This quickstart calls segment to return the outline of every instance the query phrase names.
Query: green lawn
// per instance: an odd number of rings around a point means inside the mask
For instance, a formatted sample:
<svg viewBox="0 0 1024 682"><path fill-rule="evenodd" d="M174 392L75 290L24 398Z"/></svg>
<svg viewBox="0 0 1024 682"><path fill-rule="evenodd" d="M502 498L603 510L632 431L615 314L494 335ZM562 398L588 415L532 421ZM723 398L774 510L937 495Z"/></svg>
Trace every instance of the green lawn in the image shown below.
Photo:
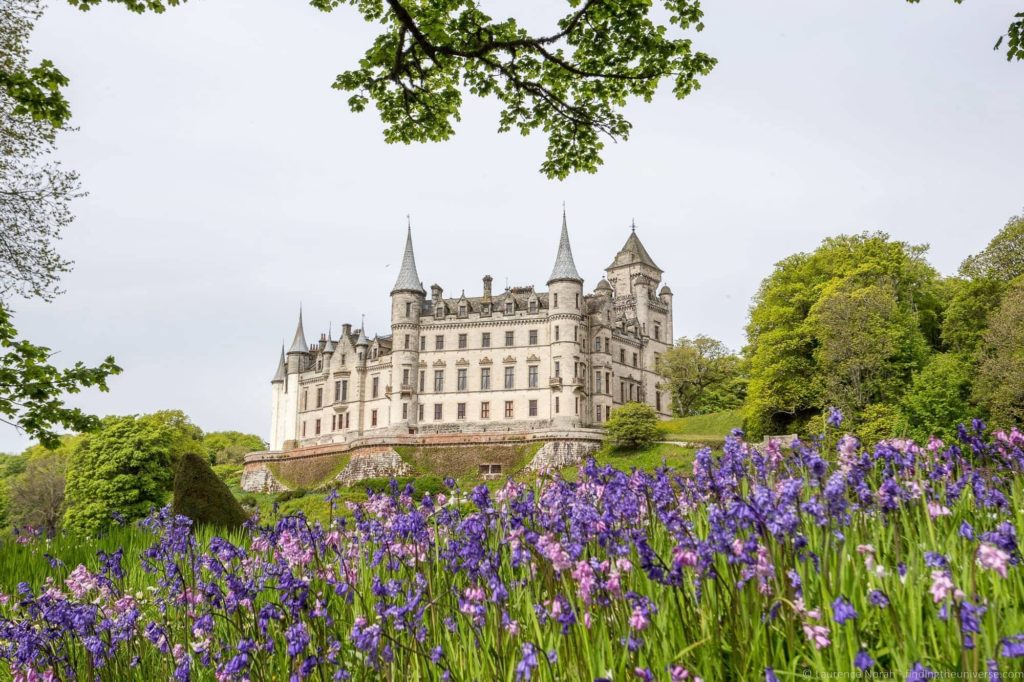
<svg viewBox="0 0 1024 682"><path fill-rule="evenodd" d="M702 415L672 419L660 422L658 427L665 440L691 440L695 441L710 440L722 440L732 429L742 427L742 413L737 409Z"/></svg>
<svg viewBox="0 0 1024 682"><path fill-rule="evenodd" d="M651 472L663 464L690 473L695 450L664 443L657 443L647 448L623 451L613 450L607 447L602 447L595 455L596 462L601 465L609 465L626 472L630 471L635 468ZM568 480L576 480L578 472L578 466L565 467L560 473Z"/></svg>

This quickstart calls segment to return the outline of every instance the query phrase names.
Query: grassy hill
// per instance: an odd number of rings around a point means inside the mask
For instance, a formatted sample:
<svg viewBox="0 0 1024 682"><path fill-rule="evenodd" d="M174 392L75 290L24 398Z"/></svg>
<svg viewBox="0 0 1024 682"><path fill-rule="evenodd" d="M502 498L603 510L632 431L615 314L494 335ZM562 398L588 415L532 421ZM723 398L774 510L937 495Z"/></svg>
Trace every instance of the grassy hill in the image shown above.
<svg viewBox="0 0 1024 682"><path fill-rule="evenodd" d="M696 441L719 441L724 439L732 429L742 427L742 416L741 411L737 409L702 415L672 419L660 422L658 426L665 440Z"/></svg>

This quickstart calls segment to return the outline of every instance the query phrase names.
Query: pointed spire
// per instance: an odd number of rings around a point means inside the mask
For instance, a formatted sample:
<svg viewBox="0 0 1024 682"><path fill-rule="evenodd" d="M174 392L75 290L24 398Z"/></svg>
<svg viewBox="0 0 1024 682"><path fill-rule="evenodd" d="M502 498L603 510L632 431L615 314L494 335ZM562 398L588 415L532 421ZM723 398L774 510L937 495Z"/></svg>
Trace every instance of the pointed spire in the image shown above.
<svg viewBox="0 0 1024 682"><path fill-rule="evenodd" d="M393 294L403 291L407 291L426 295L417 272L411 235L411 220L407 217L408 223L406 244L400 269L394 286L391 292Z"/></svg>
<svg viewBox="0 0 1024 682"><path fill-rule="evenodd" d="M332 338L332 323L329 322L329 329L327 337L327 342L323 350L324 353L333 353L336 349L336 345Z"/></svg>
<svg viewBox="0 0 1024 682"><path fill-rule="evenodd" d="M272 380L272 383L281 382L285 381L287 372L286 367L286 362L284 344L282 343L279 363L275 374Z"/></svg>
<svg viewBox="0 0 1024 682"><path fill-rule="evenodd" d="M308 346L305 339L304 333L302 313L302 309L300 304L299 320L293 341L288 352L291 353L304 353L308 352Z"/></svg>
<svg viewBox="0 0 1024 682"><path fill-rule="evenodd" d="M608 270L617 267L635 264L639 263L650 267L659 272L663 271L656 265L637 235L635 221L631 222L631 232L624 245L616 255L611 265L606 268Z"/></svg>
<svg viewBox="0 0 1024 682"><path fill-rule="evenodd" d="M355 346L368 346L369 344L367 337L366 337L363 329L361 327Z"/></svg>
<svg viewBox="0 0 1024 682"><path fill-rule="evenodd" d="M569 240L565 210L563 205L563 217L559 247L552 273L548 280L548 284L554 281L563 280L570 280L582 283L583 280L578 273L573 258Z"/></svg>

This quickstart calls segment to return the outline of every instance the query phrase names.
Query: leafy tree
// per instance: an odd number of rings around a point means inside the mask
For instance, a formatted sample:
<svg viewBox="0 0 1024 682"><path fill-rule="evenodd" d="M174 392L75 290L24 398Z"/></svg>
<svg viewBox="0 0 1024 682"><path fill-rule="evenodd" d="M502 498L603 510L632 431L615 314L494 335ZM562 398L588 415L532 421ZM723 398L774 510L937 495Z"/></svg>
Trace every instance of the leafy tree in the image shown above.
<svg viewBox="0 0 1024 682"><path fill-rule="evenodd" d="M974 352L988 323L989 316L998 306L1006 286L1005 282L989 277L982 276L972 279L955 278L948 280L952 295L944 312L941 333L943 345L954 352L969 354ZM964 358L968 363L970 358Z"/></svg>
<svg viewBox="0 0 1024 682"><path fill-rule="evenodd" d="M973 416L977 416L970 404L971 382L972 375L970 358L956 353L936 353L920 371L914 374L912 384L903 401L903 411L906 416L911 436L921 441L933 435L949 440L955 437L957 423L968 423Z"/></svg>
<svg viewBox="0 0 1024 682"><path fill-rule="evenodd" d="M796 254L780 261L754 297L747 327L748 344L744 351L749 363L749 381L744 409L747 430L753 435L800 432L817 419L823 409L832 403L841 406L855 425L859 411L875 403L898 402L916 370L924 364L929 349L939 346L943 297L938 274L924 259L925 248L891 240L884 232L827 238L814 252Z"/></svg>
<svg viewBox="0 0 1024 682"><path fill-rule="evenodd" d="M250 452L266 450L269 445L258 436L234 431L206 432L202 442L210 464L238 463L242 462L244 455Z"/></svg>
<svg viewBox="0 0 1024 682"><path fill-rule="evenodd" d="M351 93L347 102L353 112L362 112L372 101L385 127L385 141L406 143L448 140L454 133L454 123L460 120L464 94L495 98L502 103L498 131L518 130L523 136L540 129L548 136L548 149L540 170L548 176L561 178L578 171L595 172L601 163L602 138L626 140L632 126L620 112L631 97L651 101L661 81L670 79L674 95L681 99L700 87L699 77L709 74L717 60L694 49L689 30L702 31L703 13L698 0L566 0L566 12L548 32L532 34L514 18L492 19L477 0L449 0L445 2L415 2L411 0L311 0L310 5L328 13L341 6L351 6L380 31L355 68L337 76L333 88ZM112 0L135 12L161 12L185 0ZM37 108L31 98L26 105L42 115L60 113L44 99ZM36 90L45 92L58 75L49 70ZM68 0L85 11L103 0Z"/></svg>
<svg viewBox="0 0 1024 682"><path fill-rule="evenodd" d="M905 436L907 432L907 422L898 405L887 403L873 403L863 408L858 416L858 421L853 430L863 443L874 444L882 440Z"/></svg>
<svg viewBox="0 0 1024 682"><path fill-rule="evenodd" d="M979 351L979 362L973 388L973 399L984 407L995 425L1005 427L1024 423L1024 277L1015 280L1005 294L999 308L991 317L989 326L983 336Z"/></svg>
<svg viewBox="0 0 1024 682"><path fill-rule="evenodd" d="M1006 224L981 252L965 259L960 268L961 274L972 279L986 278L1008 283L1024 274L1024 216L1015 216L1010 218Z"/></svg>
<svg viewBox="0 0 1024 682"><path fill-rule="evenodd" d="M616 449L638 449L650 446L658 439L659 433L657 427L658 417L654 409L645 403L629 402L614 410L605 424L607 442Z"/></svg>
<svg viewBox="0 0 1024 682"><path fill-rule="evenodd" d="M175 514L187 516L196 524L207 524L220 527L239 527L247 520L248 516L225 483L216 475L205 458L193 453L186 453L181 459L174 478L172 507Z"/></svg>
<svg viewBox="0 0 1024 682"><path fill-rule="evenodd" d="M17 527L29 526L41 530L50 536L55 534L60 523L64 507L66 459L64 455L54 452L44 451L29 458L25 471L7 482L8 519L11 524Z"/></svg>
<svg viewBox="0 0 1024 682"><path fill-rule="evenodd" d="M172 462L176 467L180 458L188 453L197 452L204 452L203 441L204 435L202 429L191 422L190 418L182 410L165 410L138 417L141 422L152 422L165 426L171 430L171 441L168 452Z"/></svg>
<svg viewBox="0 0 1024 682"><path fill-rule="evenodd" d="M660 357L659 371L667 380L667 387L672 395L675 411L681 416L690 416L735 408L742 403L745 383L741 373L742 360L720 341L704 335L699 335L694 338L682 337Z"/></svg>
<svg viewBox="0 0 1024 682"><path fill-rule="evenodd" d="M106 378L121 371L110 356L96 368L79 363L68 369L59 369L50 363L51 349L18 338L6 299L12 296L52 299L58 292L57 281L71 266L52 246L70 221L69 202L79 195L77 176L49 160L56 135L67 121L58 90L63 81L50 71L46 61L39 67L28 68L28 37L40 12L38 0L0 0L0 413L0 422L16 427L49 446L57 445L57 427L81 431L95 427L99 421L77 409L64 407L65 396L92 386L106 391Z"/></svg>
<svg viewBox="0 0 1024 682"><path fill-rule="evenodd" d="M128 520L143 517L152 507L165 505L169 485L173 479L173 465L172 450L180 439L166 419L151 415L143 417L129 416L106 417L99 430L86 436L69 461L66 490L67 507L64 517L65 530L86 534L94 534L110 524L116 512Z"/></svg>
<svg viewBox="0 0 1024 682"><path fill-rule="evenodd" d="M46 446L55 447L60 443L57 427L82 432L91 430L99 426L99 420L77 408L66 407L63 401L66 395L80 392L83 388L92 387L107 391L107 377L121 373L121 369L109 356L97 367L88 367L79 361L69 368L61 369L49 362L52 353L50 349L19 338L6 309L0 304L0 371L0 422L16 427Z"/></svg>

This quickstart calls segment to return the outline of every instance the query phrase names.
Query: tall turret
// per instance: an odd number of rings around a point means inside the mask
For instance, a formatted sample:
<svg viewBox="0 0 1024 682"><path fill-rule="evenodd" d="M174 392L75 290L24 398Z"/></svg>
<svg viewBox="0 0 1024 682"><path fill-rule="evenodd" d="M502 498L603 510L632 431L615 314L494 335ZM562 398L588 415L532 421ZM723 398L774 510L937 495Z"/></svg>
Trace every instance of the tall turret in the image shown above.
<svg viewBox="0 0 1024 682"><path fill-rule="evenodd" d="M299 316L297 326L292 343L287 353L287 370L289 374L301 372L306 369L305 365L309 348L304 335L303 316L302 309L300 305Z"/></svg>
<svg viewBox="0 0 1024 682"><path fill-rule="evenodd" d="M285 417L285 409L287 369L284 345L282 342L279 362L275 373L271 381L272 387L272 419L269 442L271 450L281 449Z"/></svg>
<svg viewBox="0 0 1024 682"><path fill-rule="evenodd" d="M554 426L572 427L582 423L586 406L585 379L587 372L581 368L586 347L586 331L581 329L583 317L583 280L576 269L569 240L566 217L564 209L559 246L552 272L547 282L549 307L549 338L551 342L551 363L550 374L552 381L550 412Z"/></svg>
<svg viewBox="0 0 1024 682"><path fill-rule="evenodd" d="M286 375L284 383L284 394L281 402L283 409L283 414L278 432L279 442L271 442L272 449L284 449L297 439L299 418L298 413L298 388L300 372L305 371L308 360L308 346L305 339L302 310L300 305L298 322L292 343L286 354Z"/></svg>
<svg viewBox="0 0 1024 682"><path fill-rule="evenodd" d="M401 267L391 294L392 302L391 311L392 351L390 423L397 433L407 433L416 428L418 421L418 396L415 390L419 361L420 318L426 295L417 272L411 234L411 226L409 224Z"/></svg>

